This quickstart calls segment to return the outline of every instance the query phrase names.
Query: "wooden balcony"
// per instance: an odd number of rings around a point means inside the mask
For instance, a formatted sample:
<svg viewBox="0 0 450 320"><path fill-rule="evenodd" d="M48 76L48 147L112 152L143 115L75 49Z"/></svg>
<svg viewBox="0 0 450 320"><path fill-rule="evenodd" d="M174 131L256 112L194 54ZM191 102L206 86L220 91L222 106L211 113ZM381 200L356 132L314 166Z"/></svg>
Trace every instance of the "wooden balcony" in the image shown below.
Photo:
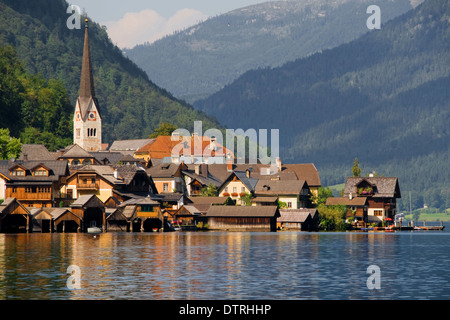
<svg viewBox="0 0 450 320"><path fill-rule="evenodd" d="M82 190L97 190L99 188L99 184L97 183L78 183L77 185L77 189Z"/></svg>

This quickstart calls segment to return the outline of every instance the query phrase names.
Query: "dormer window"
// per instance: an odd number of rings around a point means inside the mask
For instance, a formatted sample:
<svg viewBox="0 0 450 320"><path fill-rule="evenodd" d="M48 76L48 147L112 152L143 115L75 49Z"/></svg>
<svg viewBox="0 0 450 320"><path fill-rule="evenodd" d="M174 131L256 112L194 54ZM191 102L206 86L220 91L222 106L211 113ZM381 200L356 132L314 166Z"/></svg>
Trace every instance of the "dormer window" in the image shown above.
<svg viewBox="0 0 450 320"><path fill-rule="evenodd" d="M15 165L9 169L11 177L12 176L17 176L22 177L20 176L25 176L27 175L26 170L27 170L26 168L21 166L22 165Z"/></svg>
<svg viewBox="0 0 450 320"><path fill-rule="evenodd" d="M34 171L34 176L48 176L48 171L44 169L39 169Z"/></svg>
<svg viewBox="0 0 450 320"><path fill-rule="evenodd" d="M16 169L16 170L11 171L11 175L14 176L25 176L25 171L20 169Z"/></svg>

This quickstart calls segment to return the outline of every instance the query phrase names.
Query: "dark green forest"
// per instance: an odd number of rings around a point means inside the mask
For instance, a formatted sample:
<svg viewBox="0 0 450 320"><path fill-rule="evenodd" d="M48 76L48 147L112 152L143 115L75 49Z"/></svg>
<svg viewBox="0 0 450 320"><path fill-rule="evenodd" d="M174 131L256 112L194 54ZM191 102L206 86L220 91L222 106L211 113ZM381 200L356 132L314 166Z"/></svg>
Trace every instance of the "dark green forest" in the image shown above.
<svg viewBox="0 0 450 320"><path fill-rule="evenodd" d="M350 168L354 158L358 157L367 169L367 173L373 170L385 176L398 176L402 190L406 193L412 192L413 202L417 208L425 204L444 208L450 206L450 142L450 2L442 0L427 0L415 9L382 25L381 30L374 30L351 42L286 64L277 68L266 68L249 71L217 93L206 99L196 102L195 106L220 119L224 125L239 128L279 128L282 159L286 162L314 162L320 171L322 183L326 185L342 184L351 173Z"/></svg>
<svg viewBox="0 0 450 320"><path fill-rule="evenodd" d="M42 0L34 1L0 0L0 45L2 49L1 59L15 61L8 68L10 72L17 73L17 78L12 77L8 83L10 97L1 96L2 127L9 128L13 136L21 137L24 144L43 141L50 150L65 147L72 136L72 115L79 89L84 33L84 29L68 29L66 23L70 15L66 13L69 4L63 0ZM91 21L89 27L89 35L96 93L102 113L103 121L103 141L110 143L117 139L144 138L150 134L163 122L168 121L181 128L192 130L194 120L202 120L204 128L221 128L220 124L212 117L196 110L186 103L175 98L167 91L156 86L141 69L124 56L108 37L105 28ZM14 54L9 46L14 48Z"/></svg>

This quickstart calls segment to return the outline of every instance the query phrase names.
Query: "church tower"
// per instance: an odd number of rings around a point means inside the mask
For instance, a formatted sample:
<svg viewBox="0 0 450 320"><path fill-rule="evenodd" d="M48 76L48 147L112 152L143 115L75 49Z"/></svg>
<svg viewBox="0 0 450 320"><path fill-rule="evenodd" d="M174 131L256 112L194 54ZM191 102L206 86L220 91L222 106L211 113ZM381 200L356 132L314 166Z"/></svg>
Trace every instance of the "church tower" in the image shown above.
<svg viewBox="0 0 450 320"><path fill-rule="evenodd" d="M77 144L88 152L93 151L100 151L102 142L101 138L102 134L101 117L98 102L95 95L93 76L91 62L88 33L88 18L85 21L85 33L80 84L79 96L76 102L74 117L73 121L74 125L74 144Z"/></svg>

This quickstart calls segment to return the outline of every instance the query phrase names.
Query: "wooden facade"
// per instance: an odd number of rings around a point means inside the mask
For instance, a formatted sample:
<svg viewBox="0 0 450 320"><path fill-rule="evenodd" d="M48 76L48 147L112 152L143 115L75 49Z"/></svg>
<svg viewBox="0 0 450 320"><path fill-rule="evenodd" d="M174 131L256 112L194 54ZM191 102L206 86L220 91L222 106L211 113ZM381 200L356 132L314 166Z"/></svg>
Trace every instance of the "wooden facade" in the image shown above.
<svg viewBox="0 0 450 320"><path fill-rule="evenodd" d="M399 188L398 178L394 177L348 177L344 189L344 196L350 199L367 198L367 211L363 220L365 222L372 222L377 223L389 218L394 219L396 212L396 200L401 197L400 186Z"/></svg>
<svg viewBox="0 0 450 320"><path fill-rule="evenodd" d="M86 232L89 227L97 227L105 231L107 226L106 223L105 206L101 200L97 196L93 195L85 195L80 197L70 206L71 210L70 210L73 215L80 218L80 232Z"/></svg>
<svg viewBox="0 0 450 320"><path fill-rule="evenodd" d="M277 206L263 206L259 207L249 206L211 206L208 210L206 216L209 229L228 230L251 230L272 231L276 231L276 222L280 214Z"/></svg>
<svg viewBox="0 0 450 320"><path fill-rule="evenodd" d="M31 215L29 210L24 206L15 198L7 198L0 206L0 232L27 232L31 231Z"/></svg>
<svg viewBox="0 0 450 320"><path fill-rule="evenodd" d="M125 218L128 225L126 231L142 232L147 231L161 231L164 225L164 219L159 202L150 199L150 197L143 198L134 198L122 203L119 207L117 212L109 220L109 225L114 223L117 227L122 226ZM118 228L124 231L123 226Z"/></svg>

